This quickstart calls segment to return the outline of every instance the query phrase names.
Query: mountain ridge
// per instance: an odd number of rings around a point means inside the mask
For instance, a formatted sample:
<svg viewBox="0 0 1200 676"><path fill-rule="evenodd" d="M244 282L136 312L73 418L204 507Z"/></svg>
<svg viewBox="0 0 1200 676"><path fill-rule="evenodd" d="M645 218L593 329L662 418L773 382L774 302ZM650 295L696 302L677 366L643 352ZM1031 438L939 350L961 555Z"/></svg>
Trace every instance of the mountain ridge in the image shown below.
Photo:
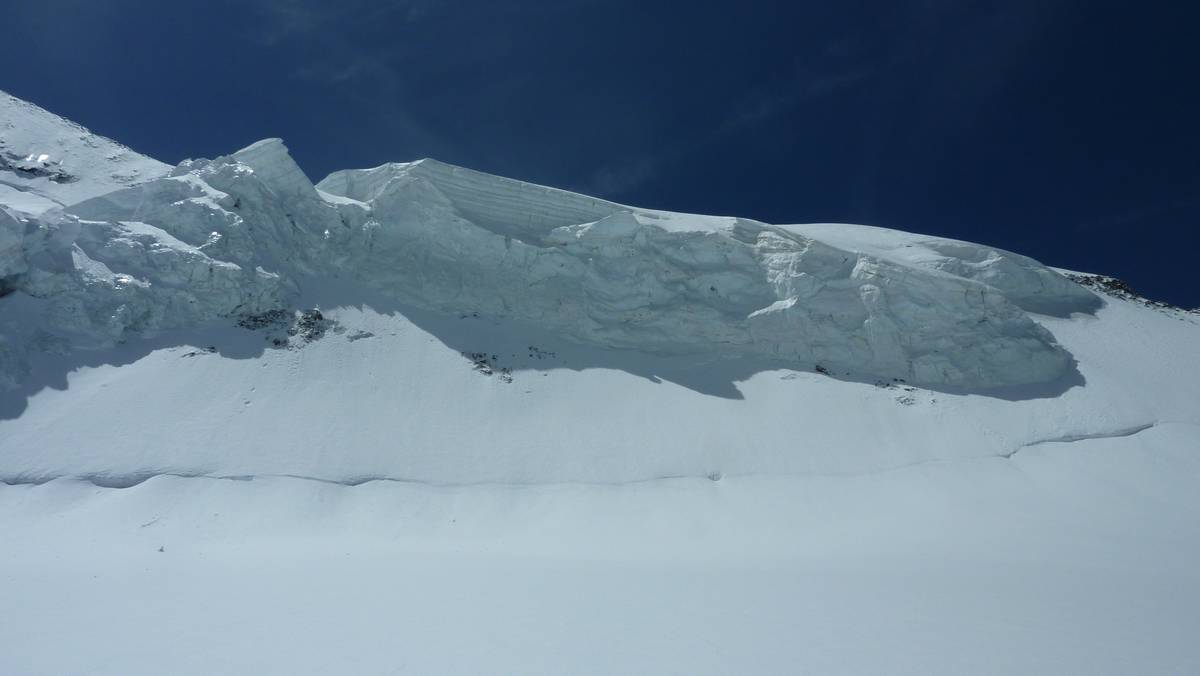
<svg viewBox="0 0 1200 676"><path fill-rule="evenodd" d="M430 161L339 172L313 186L278 139L266 139L224 157L184 161L165 175L35 215L11 216L0 310L0 367L9 388L0 395L1 472L7 481L39 481L68 476L217 475L296 475L342 481L371 476L449 483L623 482L665 476L860 473L956 458L1002 456L1025 444L1098 435L1160 421L1199 422L1184 402L1197 393L1188 367L1128 356L1133 344L1148 353L1185 354L1196 325L1187 315L1148 308L1097 286L1104 298L1028 258L990 247L866 226L820 224L776 226L734 217L708 217L636 208ZM1147 392L1143 373L1169 385L1160 396ZM140 424L146 414L176 426ZM254 453L240 453L243 439L255 439ZM280 430L262 438L263 424Z"/></svg>
<svg viewBox="0 0 1200 676"><path fill-rule="evenodd" d="M267 139L215 160L186 160L166 175L49 211L38 225L28 224L11 272L0 271L10 287L49 301L40 331L89 333L92 344L279 308L298 297L303 278L348 276L426 310L537 323L580 343L663 354L696 354L766 360L863 379L900 379L920 385L985 388L1045 383L1070 377L1072 357L1021 309L1064 315L1097 310L1099 298L1033 260L989 247L887 231L891 244L866 248L862 236L846 238L854 226L774 226L740 218L700 216L636 208L427 160L335 173L313 186L278 139ZM65 303L91 309L90 315L60 309ZM8 224L8 240L17 240L18 225ZM207 266L209 280L196 276Z"/></svg>

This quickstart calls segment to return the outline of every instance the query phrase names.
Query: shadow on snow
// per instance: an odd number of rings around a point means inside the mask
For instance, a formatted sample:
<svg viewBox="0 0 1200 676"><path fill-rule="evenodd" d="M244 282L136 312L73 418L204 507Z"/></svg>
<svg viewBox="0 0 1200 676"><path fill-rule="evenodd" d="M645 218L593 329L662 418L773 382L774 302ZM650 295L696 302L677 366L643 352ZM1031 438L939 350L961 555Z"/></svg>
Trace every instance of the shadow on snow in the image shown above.
<svg viewBox="0 0 1200 676"><path fill-rule="evenodd" d="M490 369L517 376L527 371L606 369L620 371L657 383L669 382L706 396L740 400L745 398L738 385L759 372L785 370L816 373L818 365L760 359L731 358L709 355L665 356L624 349L607 349L575 344L536 326L510 321L497 321L470 315L453 316L419 309L361 287L323 282L315 285L297 301L297 309L317 306L327 311L339 307L354 307L392 316L401 316L451 349L463 354L469 368L473 355L481 355ZM67 390L70 374L83 368L129 365L156 351L183 348L203 352L211 350L226 359L255 359L271 349L286 349L272 344L265 332L236 327L233 320L196 329L166 331L150 338L136 338L107 349L74 349L64 355L34 354L30 373L18 388L0 393L0 420L16 419L26 410L29 398L44 389ZM1055 397L1086 382L1073 361L1070 371L1053 383L989 389L920 388L947 394L984 396L1012 401ZM875 377L820 371L830 378L872 386L878 384Z"/></svg>

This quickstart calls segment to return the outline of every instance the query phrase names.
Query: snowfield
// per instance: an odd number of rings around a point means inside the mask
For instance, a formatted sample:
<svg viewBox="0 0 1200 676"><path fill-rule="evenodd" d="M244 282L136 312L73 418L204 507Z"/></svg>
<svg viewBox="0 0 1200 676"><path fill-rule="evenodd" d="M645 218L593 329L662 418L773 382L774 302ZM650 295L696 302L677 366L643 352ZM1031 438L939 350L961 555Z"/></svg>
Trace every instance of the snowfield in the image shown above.
<svg viewBox="0 0 1200 676"><path fill-rule="evenodd" d="M471 316L442 316L382 301L367 291L331 290L332 298L321 303L325 334L314 340L288 333L295 320L254 330L233 326L170 332L107 349L38 355L31 371L42 376L11 392L0 411L1 478L10 482L41 482L61 477L89 477L101 485L126 486L156 474L229 477L293 476L353 484L379 478L446 485L581 482L607 485L672 477L850 474L894 469L915 464L1007 456L1035 444L1094 436L1116 436L1154 424L1200 424L1200 372L1194 360L1179 364L1158 356L1196 350L1197 320L1114 300L1094 318L1040 319L1078 359L1082 384L1008 393L1004 397L928 390L894 382L864 383L755 363L699 362L578 346L530 326L499 324Z"/></svg>
<svg viewBox="0 0 1200 676"><path fill-rule="evenodd" d="M222 157L166 166L0 92L0 307L0 589L0 674L126 673L1175 674L1200 672L1200 313L1155 305L1095 278L1087 288L1040 262L992 247L858 225L786 225L640 209L427 160L338 172L313 185L275 138Z"/></svg>

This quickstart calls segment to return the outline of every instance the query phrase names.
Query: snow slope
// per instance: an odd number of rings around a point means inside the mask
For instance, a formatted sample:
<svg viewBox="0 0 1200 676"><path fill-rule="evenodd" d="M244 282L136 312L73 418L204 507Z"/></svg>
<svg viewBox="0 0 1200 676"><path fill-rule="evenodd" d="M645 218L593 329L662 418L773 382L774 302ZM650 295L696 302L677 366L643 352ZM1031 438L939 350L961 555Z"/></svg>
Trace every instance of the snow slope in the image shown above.
<svg viewBox="0 0 1200 676"><path fill-rule="evenodd" d="M69 476L91 477L103 485L128 485L151 475L266 476L291 475L352 484L376 478L441 484L583 482L608 484L668 477L860 473L949 460L1004 456L1049 440L1121 435L1160 423L1200 424L1200 369L1195 360L1167 360L1159 354L1196 355L1197 321L1114 300L1094 318L1040 319L1079 360L1080 382L1066 390L1014 392L1008 397L926 390L897 383L867 384L765 364L719 363L600 350L571 344L537 327L466 317L440 317L351 286L315 299L329 328L311 343L281 327L252 331L236 327L170 332L109 350L38 356L32 372L43 374L0 411L0 451L5 481L40 481ZM291 341L283 348L271 344L277 336Z"/></svg>
<svg viewBox="0 0 1200 676"><path fill-rule="evenodd" d="M665 480L615 486L560 485L447 487L379 482L351 487L287 478L228 481L161 476L129 489L106 489L75 480L0 488L0 525L6 536L0 571L6 610L0 617L0 670L7 674L320 674L324 673L753 674L1189 674L1198 672L1200 513L1195 496L1200 464L1182 429L1162 426L1131 437L1037 445L1012 457L925 465L851 477L759 477Z"/></svg>
<svg viewBox="0 0 1200 676"><path fill-rule="evenodd" d="M38 214L56 206L68 204L165 175L171 166L137 153L118 143L94 134L82 127L32 104L0 91L0 203L23 213Z"/></svg>
<svg viewBox="0 0 1200 676"><path fill-rule="evenodd" d="M1081 286L1031 259L989 247L858 225L785 225L639 209L426 160L336 173L314 186L274 138L223 157L185 162L136 184L40 204L26 184L0 199L0 433L0 574L7 605L0 617L0 673L785 673L1174 674L1200 671L1200 498L1200 316ZM19 125L28 145L65 137L63 157L84 157L40 109L10 101L4 115L37 111L44 128ZM85 170L76 183L102 184Z"/></svg>

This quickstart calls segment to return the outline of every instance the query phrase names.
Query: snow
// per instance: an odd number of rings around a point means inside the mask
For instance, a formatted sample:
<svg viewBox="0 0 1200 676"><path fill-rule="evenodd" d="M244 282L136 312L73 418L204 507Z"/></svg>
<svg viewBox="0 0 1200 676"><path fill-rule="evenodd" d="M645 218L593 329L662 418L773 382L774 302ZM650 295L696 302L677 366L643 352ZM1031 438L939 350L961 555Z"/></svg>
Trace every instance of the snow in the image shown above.
<svg viewBox="0 0 1200 676"><path fill-rule="evenodd" d="M453 485L486 483L529 484L572 482L610 484L672 477L863 473L924 463L1003 456L1046 440L1111 433L1157 422L1200 423L1200 366L1160 359L1160 354L1195 354L1197 324L1116 300L1092 319L1041 319L1076 357L1084 384L1062 391L1015 393L1009 398L843 381L819 374L752 364L727 364L600 350L574 345L534 326L495 323L479 318L441 317L349 286L314 299L331 325L325 336L309 343L293 337L287 349L270 344L271 333L234 327L164 333L153 339L130 341L110 352L81 352L74 356L38 355L32 371L43 379L22 387L0 426L5 480L40 481L66 476L90 476L118 485L154 474L230 476L294 475L350 483L379 478ZM485 352L496 370L508 369L512 383L479 374L463 353ZM165 423L147 427L146 417Z"/></svg>
<svg viewBox="0 0 1200 676"><path fill-rule="evenodd" d="M36 215L60 205L52 200L31 192L24 191L0 182L0 203L12 211L26 215Z"/></svg>
<svg viewBox="0 0 1200 676"><path fill-rule="evenodd" d="M966 243L924 238L912 251L895 246L841 248L803 233L805 226L779 227L748 220L647 211L426 160L334 174L314 189L279 139L267 139L224 158L185 161L165 177L75 203L45 218L28 248L46 259L63 259L65 247L80 249L74 259L102 260L109 269L144 281L138 293L105 287L103 275L80 276L68 266L36 263L23 292L49 300L46 314L28 323L38 331L91 333L90 342L117 341L300 301L340 276L406 305L443 314L469 314L532 325L582 345L669 356L699 355L711 360L755 360L867 382L900 381L932 387L982 389L1070 382L1076 375L1072 357L1025 310L1062 315L1097 310L1099 298L1028 257ZM195 248L191 256L156 257L156 267L120 256L142 251L105 243L129 222L146 223ZM181 296L178 281L204 266L242 271L220 279L220 295ZM81 316L76 307L103 307L103 316ZM41 252L49 233L60 233L57 246ZM186 261L189 271L166 270L173 261Z"/></svg>
<svg viewBox="0 0 1200 676"><path fill-rule="evenodd" d="M158 477L130 489L104 489L67 479L40 486L0 486L0 522L7 543L0 578L9 581L0 627L0 671L7 673L363 673L1012 674L1181 674L1200 670L1197 553L1200 518L1195 497L1198 457L1164 427L1129 438L1037 446L1013 458L938 464L852 477L680 479L616 486L443 487L379 482L350 487L286 478L239 481Z"/></svg>
<svg viewBox="0 0 1200 676"><path fill-rule="evenodd" d="M66 205L165 175L171 166L139 154L122 145L0 90L0 202L31 214L39 214L56 205Z"/></svg>
<svg viewBox="0 0 1200 676"><path fill-rule="evenodd" d="M806 224L785 226L790 230L857 253L865 253L902 264L937 270L983 283L1002 290L1006 298L1025 310L1045 314L1064 316L1076 312L1092 312L1101 305L1099 299L1052 269L1018 254L975 244L920 235L870 226L847 224Z"/></svg>
<svg viewBox="0 0 1200 676"><path fill-rule="evenodd" d="M45 197L27 182L0 194L0 513L5 612L0 614L0 673L913 673L1177 674L1200 671L1200 558L1200 315L1088 290L1034 260L992 247L858 225L788 225L645 210L425 160L336 173L314 186L276 138L231 154L140 174L135 184L101 186L112 167L85 163L76 181L99 192ZM73 124L11 98L0 112L30 153L89 158Z"/></svg>

